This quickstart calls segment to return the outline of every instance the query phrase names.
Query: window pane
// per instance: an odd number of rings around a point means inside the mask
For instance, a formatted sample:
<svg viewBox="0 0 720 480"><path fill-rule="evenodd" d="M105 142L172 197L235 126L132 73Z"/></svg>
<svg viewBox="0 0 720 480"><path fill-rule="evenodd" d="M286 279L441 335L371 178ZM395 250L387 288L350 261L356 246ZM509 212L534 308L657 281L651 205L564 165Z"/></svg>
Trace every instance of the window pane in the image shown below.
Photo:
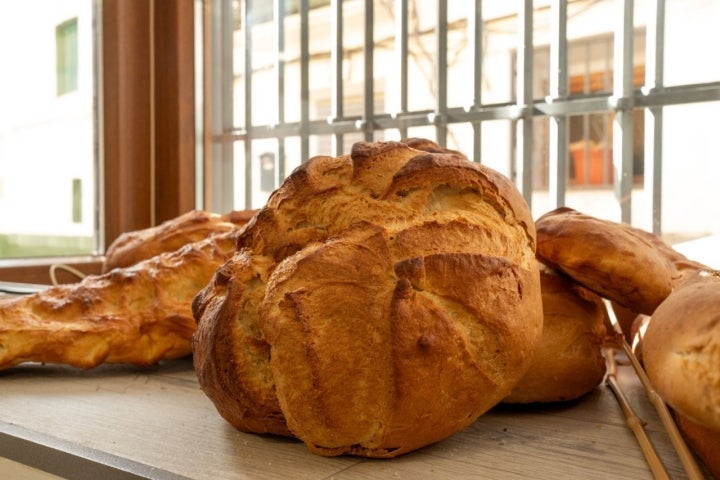
<svg viewBox="0 0 720 480"><path fill-rule="evenodd" d="M0 258L89 254L96 250L95 199L95 95L93 53L93 0L33 0L0 3L0 57L4 59L3 70L14 74L0 76L0 203Z"/></svg>
<svg viewBox="0 0 720 480"><path fill-rule="evenodd" d="M77 25L77 18L75 17L61 24L56 27L56 60L57 92L58 96L77 90L78 50Z"/></svg>
<svg viewBox="0 0 720 480"><path fill-rule="evenodd" d="M720 80L720 62L699 62L689 53L714 44L697 31L717 38L717 0L666 3L664 39L656 39L652 2L637 2L625 35L619 35L616 2L569 2L563 16L546 2L534 2L534 11L524 12L522 2L450 2L345 0L341 2L310 2L306 20L290 0L272 3L285 8L279 16L266 1L232 0L235 7L249 18L235 23L224 45L235 53L227 69L235 74L212 108L225 113L228 104L236 109L229 122L214 126L214 142L236 141L236 155L235 199L248 199L237 191L265 191L254 185L263 179L256 173L271 158L284 167L275 180L290 172L290 166L314 154L333 154L339 144L346 153L352 142L370 137L378 140L420 135L460 151L518 182L536 217L561 203L603 218L624 221L671 236L705 234L671 207L668 192L686 187L673 172L690 164L680 152L688 150L674 130L678 124L690 129L711 128L716 99L705 84ZM684 87L671 94L645 88L657 65L666 85ZM716 176L700 175L697 192L713 190ZM693 140L693 149L699 144L713 145L708 134ZM234 207L261 206L263 195ZM703 163L713 158L712 152L700 149ZM622 72L627 83L621 90L615 77ZM562 60L564 66L558 74L554 65ZM669 117L663 126L661 105ZM657 122L647 118L658 109ZM556 18L567 18L560 29ZM520 116L530 111L532 122Z"/></svg>

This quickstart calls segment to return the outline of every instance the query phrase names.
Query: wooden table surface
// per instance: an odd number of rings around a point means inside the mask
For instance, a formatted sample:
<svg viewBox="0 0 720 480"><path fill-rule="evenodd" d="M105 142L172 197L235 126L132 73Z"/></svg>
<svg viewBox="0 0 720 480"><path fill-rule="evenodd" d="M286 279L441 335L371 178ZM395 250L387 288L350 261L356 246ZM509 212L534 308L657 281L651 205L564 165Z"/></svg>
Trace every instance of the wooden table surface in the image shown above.
<svg viewBox="0 0 720 480"><path fill-rule="evenodd" d="M27 364L0 372L0 455L45 470L65 478L101 478L284 479L508 479L650 479L652 475L610 389L603 385L582 399L564 404L518 407L500 406L485 414L469 428L437 444L392 460L370 460L352 457L326 458L311 454L302 443L290 439L241 433L225 422L199 388L190 359L183 359L148 368L106 366L87 371L58 366ZM647 422L646 430L674 480L687 477L656 415L630 366L621 366L618 378L636 413Z"/></svg>

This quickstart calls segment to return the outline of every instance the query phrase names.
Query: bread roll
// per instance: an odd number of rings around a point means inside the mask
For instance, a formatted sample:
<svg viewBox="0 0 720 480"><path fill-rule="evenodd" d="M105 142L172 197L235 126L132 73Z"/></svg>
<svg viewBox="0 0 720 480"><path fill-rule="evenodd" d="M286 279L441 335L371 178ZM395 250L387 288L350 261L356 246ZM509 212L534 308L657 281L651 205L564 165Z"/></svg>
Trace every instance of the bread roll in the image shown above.
<svg viewBox="0 0 720 480"><path fill-rule="evenodd" d="M655 309L670 293L675 285L687 275L705 266L689 260L653 234L622 223L618 223L589 216L567 207L562 207L542 215L536 222L538 244L537 249L538 258L546 264L566 273L581 284L602 296L634 312L650 315Z"/></svg>
<svg viewBox="0 0 720 480"><path fill-rule="evenodd" d="M224 418L241 430L294 435L320 456L348 454L372 457L394 457L444 438L464 428L507 395L527 369L541 334L542 318L539 272L534 256L535 232L529 209L514 185L500 174L427 141L409 140L402 142L357 143L349 156L312 158L291 174L239 236L237 254L218 270L212 282L199 293L193 305L199 328L194 341L194 361L200 384Z"/></svg>
<svg viewBox="0 0 720 480"><path fill-rule="evenodd" d="M649 378L653 386L667 403L681 414L698 423L715 431L720 431L720 271L703 271L688 279L675 290L658 308L652 316L644 335L642 346L643 360Z"/></svg>
<svg viewBox="0 0 720 480"><path fill-rule="evenodd" d="M595 389L603 380L606 370L606 362L601 350L609 336L604 305L599 296L581 286L565 275L547 267L541 267L541 286L544 320L542 339L528 371L505 399L506 403L556 402L576 399Z"/></svg>
<svg viewBox="0 0 720 480"><path fill-rule="evenodd" d="M202 211L192 210L176 218L164 222L159 225L145 229L122 233L107 249L103 264L103 272L107 272L115 268L127 267L165 252L172 252L186 245L202 240L215 233L226 232L238 229L247 223L257 211L251 210L239 210L223 215Z"/></svg>
<svg viewBox="0 0 720 480"><path fill-rule="evenodd" d="M720 432L712 430L706 427L692 421L685 416L676 413L675 418L679 429L689 446L712 474L713 478L720 479Z"/></svg>

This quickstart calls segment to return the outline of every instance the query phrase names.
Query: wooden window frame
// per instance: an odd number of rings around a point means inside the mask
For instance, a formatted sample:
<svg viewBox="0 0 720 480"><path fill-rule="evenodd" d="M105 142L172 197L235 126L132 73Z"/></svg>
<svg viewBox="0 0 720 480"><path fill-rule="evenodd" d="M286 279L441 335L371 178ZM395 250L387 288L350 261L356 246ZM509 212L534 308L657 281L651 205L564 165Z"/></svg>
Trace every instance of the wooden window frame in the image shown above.
<svg viewBox="0 0 720 480"><path fill-rule="evenodd" d="M99 186L102 192L100 231L103 250L122 233L152 226L196 208L195 169L194 0L102 0L100 20L102 33L100 61L101 143ZM49 267L55 263L69 264L84 273L100 273L103 258L101 255L77 259L43 259L0 261L0 280L17 282L50 283ZM59 282L77 281L76 276L58 275Z"/></svg>

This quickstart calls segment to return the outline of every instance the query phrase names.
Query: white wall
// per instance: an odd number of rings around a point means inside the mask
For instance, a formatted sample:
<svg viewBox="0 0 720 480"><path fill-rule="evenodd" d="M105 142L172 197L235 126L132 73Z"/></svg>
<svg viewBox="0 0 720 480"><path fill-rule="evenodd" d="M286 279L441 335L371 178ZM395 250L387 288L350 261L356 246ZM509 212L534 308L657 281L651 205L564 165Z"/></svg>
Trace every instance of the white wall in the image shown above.
<svg viewBox="0 0 720 480"><path fill-rule="evenodd" d="M663 171L663 229L669 231L691 231L700 234L707 232L720 232L720 162L719 134L720 103L720 101L707 104L691 104L664 108ZM720 80L720 64L716 50L720 42L720 1L700 1L668 0L667 13L665 54L665 84L670 86L688 83L716 82Z"/></svg>
<svg viewBox="0 0 720 480"><path fill-rule="evenodd" d="M0 3L0 51L3 59L0 91L0 232L13 234L92 235L94 213L93 120L93 85L91 0L33 0ZM55 26L74 17L78 17L78 91L56 97L56 49ZM81 178L83 187L82 223L72 223L72 178Z"/></svg>

